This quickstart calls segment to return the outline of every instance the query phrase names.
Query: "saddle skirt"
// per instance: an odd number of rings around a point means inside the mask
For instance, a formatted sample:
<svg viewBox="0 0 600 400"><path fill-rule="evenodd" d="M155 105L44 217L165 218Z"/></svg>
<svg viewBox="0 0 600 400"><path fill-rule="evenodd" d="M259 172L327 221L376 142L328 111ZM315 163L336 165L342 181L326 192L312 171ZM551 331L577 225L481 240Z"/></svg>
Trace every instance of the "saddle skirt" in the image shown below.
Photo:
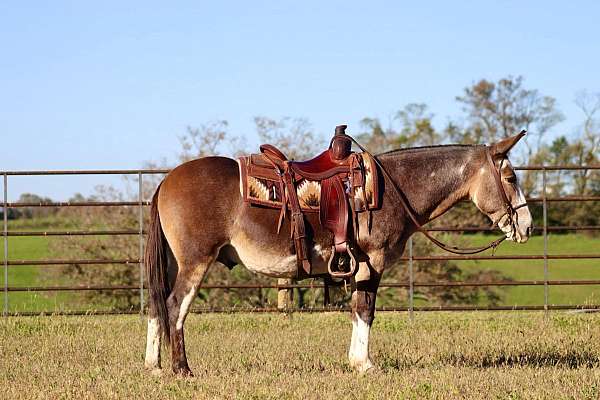
<svg viewBox="0 0 600 400"><path fill-rule="evenodd" d="M263 154L254 154L238 158L241 182L240 188L243 200L251 204L276 209L282 209L283 192L284 186L281 182L281 176ZM379 205L377 168L371 156L365 153L354 153L353 156L357 158L359 170L355 172L354 182L356 186L350 188L350 169L341 175L347 175L341 179L347 196L353 193L353 209L357 212L377 209ZM322 179L313 179L301 175L301 171L295 174L296 192L302 212L320 212L321 207Z"/></svg>

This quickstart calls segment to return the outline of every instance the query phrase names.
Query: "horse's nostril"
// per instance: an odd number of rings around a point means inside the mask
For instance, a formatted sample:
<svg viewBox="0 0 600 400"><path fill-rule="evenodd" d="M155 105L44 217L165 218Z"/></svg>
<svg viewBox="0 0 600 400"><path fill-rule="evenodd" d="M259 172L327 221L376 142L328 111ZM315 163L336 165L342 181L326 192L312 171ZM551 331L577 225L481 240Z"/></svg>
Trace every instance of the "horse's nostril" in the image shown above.
<svg viewBox="0 0 600 400"><path fill-rule="evenodd" d="M526 231L527 236L530 236L532 232L532 228L533 227L529 226Z"/></svg>

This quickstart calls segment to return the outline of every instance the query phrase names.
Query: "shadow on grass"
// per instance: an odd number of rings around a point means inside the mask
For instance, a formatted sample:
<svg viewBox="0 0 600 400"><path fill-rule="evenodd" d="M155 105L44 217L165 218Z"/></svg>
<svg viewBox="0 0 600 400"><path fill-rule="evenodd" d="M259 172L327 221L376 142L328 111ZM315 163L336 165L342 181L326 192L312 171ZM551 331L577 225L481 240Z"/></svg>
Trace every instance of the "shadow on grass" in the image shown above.
<svg viewBox="0 0 600 400"><path fill-rule="evenodd" d="M550 367L570 369L585 368L596 368L600 367L600 357L595 353L587 351L579 351L557 352L550 351L541 353L531 352L524 352L513 354L491 354L473 355L453 354L445 355L429 360L423 360L423 357L412 360L408 358L385 358L379 362L383 371L400 370L412 368L420 368L438 365L449 365L459 367L482 368L480 369L493 368L530 367Z"/></svg>

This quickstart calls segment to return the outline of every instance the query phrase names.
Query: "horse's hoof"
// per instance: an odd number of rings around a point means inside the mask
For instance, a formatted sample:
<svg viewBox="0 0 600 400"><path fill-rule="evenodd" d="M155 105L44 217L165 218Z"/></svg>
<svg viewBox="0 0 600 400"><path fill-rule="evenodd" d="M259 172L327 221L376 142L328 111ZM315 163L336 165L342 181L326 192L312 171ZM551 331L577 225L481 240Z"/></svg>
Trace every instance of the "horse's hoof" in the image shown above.
<svg viewBox="0 0 600 400"><path fill-rule="evenodd" d="M153 376L162 376L163 371L161 367L159 365L152 363L145 363L144 368Z"/></svg>
<svg viewBox="0 0 600 400"><path fill-rule="evenodd" d="M183 367L185 368L180 368L172 370L177 377L185 378L189 378L194 377L194 375L190 369L188 368L190 367Z"/></svg>
<svg viewBox="0 0 600 400"><path fill-rule="evenodd" d="M371 364L359 370L359 373L362 375L371 374L375 373L380 370L375 366Z"/></svg>
<svg viewBox="0 0 600 400"><path fill-rule="evenodd" d="M377 367L369 361L359 364L355 364L354 367L357 372L362 375L369 373L372 373L377 371Z"/></svg>

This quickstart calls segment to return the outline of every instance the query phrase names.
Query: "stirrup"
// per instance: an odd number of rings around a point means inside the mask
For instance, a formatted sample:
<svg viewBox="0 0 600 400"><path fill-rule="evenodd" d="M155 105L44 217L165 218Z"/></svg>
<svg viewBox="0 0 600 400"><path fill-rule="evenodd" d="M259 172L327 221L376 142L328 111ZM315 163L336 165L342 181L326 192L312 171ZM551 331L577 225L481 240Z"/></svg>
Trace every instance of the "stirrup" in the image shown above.
<svg viewBox="0 0 600 400"><path fill-rule="evenodd" d="M329 260L328 265L328 272L332 278L345 279L353 276L357 269L357 262L355 256L351 250L351 246L347 246L346 252L349 256L350 260L350 270L346 272L344 271L334 271L332 268L335 259L337 262L339 259L340 253L335 252L335 246L332 246L332 254Z"/></svg>

